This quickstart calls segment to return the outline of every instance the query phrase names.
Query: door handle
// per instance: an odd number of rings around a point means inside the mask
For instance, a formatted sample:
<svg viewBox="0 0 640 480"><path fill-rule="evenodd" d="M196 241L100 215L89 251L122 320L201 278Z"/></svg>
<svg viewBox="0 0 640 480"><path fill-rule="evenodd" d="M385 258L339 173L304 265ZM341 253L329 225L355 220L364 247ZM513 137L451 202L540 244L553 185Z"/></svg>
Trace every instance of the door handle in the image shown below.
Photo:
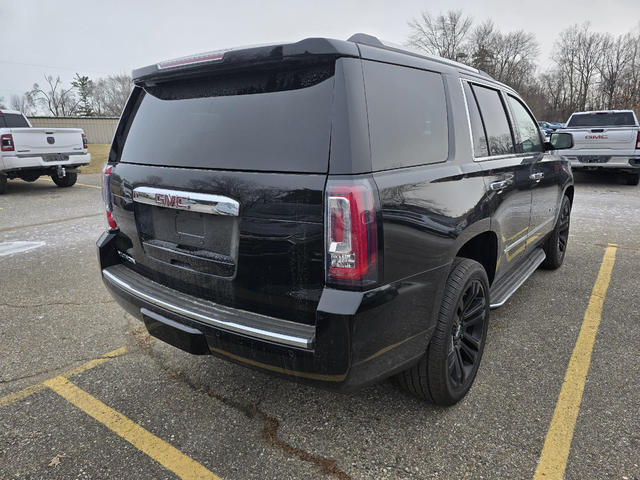
<svg viewBox="0 0 640 480"><path fill-rule="evenodd" d="M507 187L508 183L508 181L504 180L502 181L497 181L490 184L490 186L491 190L496 191L502 190Z"/></svg>
<svg viewBox="0 0 640 480"><path fill-rule="evenodd" d="M537 173L531 174L529 178L538 182L544 177L544 173L541 172Z"/></svg>

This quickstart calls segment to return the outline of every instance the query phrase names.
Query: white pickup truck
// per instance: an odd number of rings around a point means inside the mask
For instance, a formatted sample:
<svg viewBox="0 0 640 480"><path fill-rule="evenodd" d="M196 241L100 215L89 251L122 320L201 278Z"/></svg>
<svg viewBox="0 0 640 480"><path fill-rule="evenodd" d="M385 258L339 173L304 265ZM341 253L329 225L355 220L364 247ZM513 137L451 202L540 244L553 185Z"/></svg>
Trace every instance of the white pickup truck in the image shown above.
<svg viewBox="0 0 640 480"><path fill-rule="evenodd" d="M634 112L630 110L613 110L609 111L597 111L577 112L572 114L565 128L557 131L572 133L574 141L574 148L562 151L562 155L570 159L573 170L599 171L618 171L626 174L627 185L636 185L640 184L640 126Z"/></svg>
<svg viewBox="0 0 640 480"><path fill-rule="evenodd" d="M81 128L34 128L23 114L17 111L0 110L0 194L4 193L7 185L7 180L18 178L28 182L33 182L41 176L50 176L55 184L60 187L69 187L75 184L77 179L78 167L90 164L91 157L87 149L87 139Z"/></svg>

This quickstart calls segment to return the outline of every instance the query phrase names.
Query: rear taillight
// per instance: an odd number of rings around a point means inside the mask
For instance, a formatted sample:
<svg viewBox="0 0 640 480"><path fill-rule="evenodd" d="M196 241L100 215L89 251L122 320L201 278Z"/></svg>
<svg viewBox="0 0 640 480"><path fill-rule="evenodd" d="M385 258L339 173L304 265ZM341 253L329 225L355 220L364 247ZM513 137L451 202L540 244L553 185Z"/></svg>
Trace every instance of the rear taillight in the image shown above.
<svg viewBox="0 0 640 480"><path fill-rule="evenodd" d="M83 149L88 149L88 141L86 135L87 134L82 133Z"/></svg>
<svg viewBox="0 0 640 480"><path fill-rule="evenodd" d="M13 139L11 134L0 135L0 145L1 151L5 152L14 151L14 144Z"/></svg>
<svg viewBox="0 0 640 480"><path fill-rule="evenodd" d="M106 164L102 173L102 192L105 209L107 223L106 226L106 230L110 232L117 231L119 228L113 217L113 207L111 191L111 174L114 166Z"/></svg>
<svg viewBox="0 0 640 480"><path fill-rule="evenodd" d="M326 259L326 284L338 285L358 289L370 288L378 284L379 266L377 206L377 190L372 181L365 179L355 180L330 180L327 185L326 202L326 217L325 221L326 239L325 251Z"/></svg>
<svg viewBox="0 0 640 480"><path fill-rule="evenodd" d="M637 136L637 140L636 149L640 149L640 131L639 131Z"/></svg>

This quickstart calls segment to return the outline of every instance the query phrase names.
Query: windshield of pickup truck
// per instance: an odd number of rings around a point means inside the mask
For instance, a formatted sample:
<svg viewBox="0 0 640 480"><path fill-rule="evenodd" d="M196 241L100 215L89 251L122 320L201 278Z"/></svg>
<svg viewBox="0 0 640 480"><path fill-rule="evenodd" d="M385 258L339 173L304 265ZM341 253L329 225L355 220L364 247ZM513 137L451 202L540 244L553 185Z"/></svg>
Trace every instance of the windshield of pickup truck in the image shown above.
<svg viewBox="0 0 640 480"><path fill-rule="evenodd" d="M328 163L333 103L334 64L316 65L266 71L261 70L174 82L145 87L136 101L140 104L128 120L131 124L119 161L152 165L238 170L323 173L328 171Z"/></svg>
<svg viewBox="0 0 640 480"><path fill-rule="evenodd" d="M27 121L22 115L16 114L11 114L5 113L0 115L0 128L26 128L30 126Z"/></svg>
<svg viewBox="0 0 640 480"><path fill-rule="evenodd" d="M630 112L603 112L601 113L593 113L575 114L571 117L567 127L594 127L617 126L637 126L633 114Z"/></svg>

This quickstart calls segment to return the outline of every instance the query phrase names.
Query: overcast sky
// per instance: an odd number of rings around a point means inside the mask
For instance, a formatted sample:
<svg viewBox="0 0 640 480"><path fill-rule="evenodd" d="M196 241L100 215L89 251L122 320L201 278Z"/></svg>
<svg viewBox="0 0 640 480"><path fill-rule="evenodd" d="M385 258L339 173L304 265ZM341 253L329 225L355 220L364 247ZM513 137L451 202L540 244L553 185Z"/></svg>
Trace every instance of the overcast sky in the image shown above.
<svg viewBox="0 0 640 480"><path fill-rule="evenodd" d="M640 20L640 0L553 0L549 1L477 0L394 0L353 1L349 0L295 1L242 0L228 1L56 0L0 0L0 20L2 40L0 51L0 95L8 101L10 94L28 91L34 82L42 83L44 74L60 75L67 84L77 71L93 78L124 72L162 60L232 46L298 40L312 35L344 39L357 32L367 33L401 44L408 32L407 21L424 9L434 13L451 9L462 9L478 22L491 17L501 31L521 29L535 33L541 45L540 65L548 65L554 41L561 30L575 23L591 21L593 30L615 34L624 33L637 26Z"/></svg>

